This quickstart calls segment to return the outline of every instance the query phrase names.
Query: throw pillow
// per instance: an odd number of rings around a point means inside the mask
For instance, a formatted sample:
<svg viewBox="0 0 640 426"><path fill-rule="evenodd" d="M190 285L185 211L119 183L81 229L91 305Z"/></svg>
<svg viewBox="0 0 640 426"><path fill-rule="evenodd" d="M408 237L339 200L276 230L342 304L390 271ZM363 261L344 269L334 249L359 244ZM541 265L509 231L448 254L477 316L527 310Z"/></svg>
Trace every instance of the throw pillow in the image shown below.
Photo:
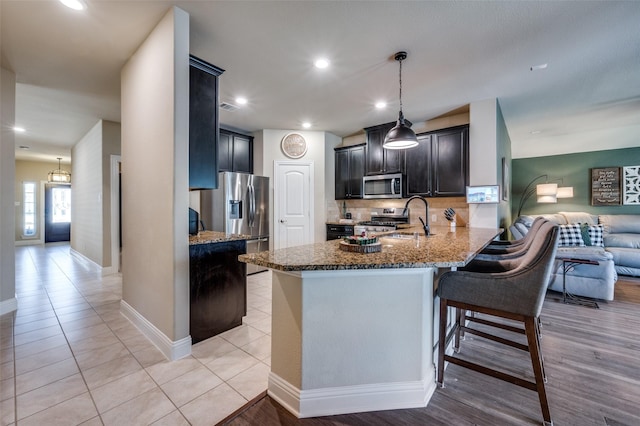
<svg viewBox="0 0 640 426"><path fill-rule="evenodd" d="M592 244L589 232L589 227L591 226L587 223L582 223L580 224L581 230L581 235L583 239L584 244L587 246L591 246Z"/></svg>
<svg viewBox="0 0 640 426"><path fill-rule="evenodd" d="M590 245L604 247L603 235L604 233L604 225L591 225L587 227L590 241Z"/></svg>
<svg viewBox="0 0 640 426"><path fill-rule="evenodd" d="M585 246L585 244L582 237L580 224L571 224L567 225L559 225L559 240L558 247L577 246Z"/></svg>

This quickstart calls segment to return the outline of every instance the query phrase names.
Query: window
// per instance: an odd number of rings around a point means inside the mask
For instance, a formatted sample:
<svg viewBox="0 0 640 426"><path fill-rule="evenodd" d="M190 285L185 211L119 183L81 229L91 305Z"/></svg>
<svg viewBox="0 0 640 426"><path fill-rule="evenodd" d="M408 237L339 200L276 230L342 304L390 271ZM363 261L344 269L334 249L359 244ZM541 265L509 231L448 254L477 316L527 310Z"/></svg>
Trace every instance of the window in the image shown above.
<svg viewBox="0 0 640 426"><path fill-rule="evenodd" d="M34 237L36 233L36 184L33 182L23 182L23 235L26 237Z"/></svg>
<svg viewBox="0 0 640 426"><path fill-rule="evenodd" d="M54 187L52 190L52 207L53 211L52 218L52 223L71 223L71 189L68 187Z"/></svg>

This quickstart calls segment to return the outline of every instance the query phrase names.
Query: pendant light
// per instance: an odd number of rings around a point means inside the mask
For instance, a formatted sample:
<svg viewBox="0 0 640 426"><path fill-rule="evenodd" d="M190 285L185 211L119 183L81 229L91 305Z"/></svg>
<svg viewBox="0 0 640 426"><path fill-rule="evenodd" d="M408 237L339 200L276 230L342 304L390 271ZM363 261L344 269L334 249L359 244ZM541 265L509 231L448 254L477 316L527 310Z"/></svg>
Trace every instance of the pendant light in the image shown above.
<svg viewBox="0 0 640 426"><path fill-rule="evenodd" d="M398 120L396 126L389 131L384 139L383 148L388 149L406 149L418 146L417 138L415 134L405 123L402 108L402 61L407 58L407 53L403 51L396 53L394 59L399 62L399 92L400 108Z"/></svg>
<svg viewBox="0 0 640 426"><path fill-rule="evenodd" d="M62 170L60 165L61 157L57 157L59 165L57 170L50 171L48 174L48 183L70 183L71 179L71 175L68 171Z"/></svg>

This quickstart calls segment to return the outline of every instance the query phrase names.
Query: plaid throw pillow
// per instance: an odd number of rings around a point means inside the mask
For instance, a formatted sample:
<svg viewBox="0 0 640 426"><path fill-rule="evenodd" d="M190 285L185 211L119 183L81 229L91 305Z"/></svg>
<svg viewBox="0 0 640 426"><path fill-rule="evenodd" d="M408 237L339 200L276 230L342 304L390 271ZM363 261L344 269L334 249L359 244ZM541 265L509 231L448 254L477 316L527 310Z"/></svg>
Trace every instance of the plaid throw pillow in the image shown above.
<svg viewBox="0 0 640 426"><path fill-rule="evenodd" d="M582 237L580 224L571 224L567 225L559 225L559 240L558 247L577 246L585 246L585 244Z"/></svg>
<svg viewBox="0 0 640 426"><path fill-rule="evenodd" d="M604 229L603 225L589 225L588 228L588 232L592 247L593 246L597 246L604 247L603 238Z"/></svg>

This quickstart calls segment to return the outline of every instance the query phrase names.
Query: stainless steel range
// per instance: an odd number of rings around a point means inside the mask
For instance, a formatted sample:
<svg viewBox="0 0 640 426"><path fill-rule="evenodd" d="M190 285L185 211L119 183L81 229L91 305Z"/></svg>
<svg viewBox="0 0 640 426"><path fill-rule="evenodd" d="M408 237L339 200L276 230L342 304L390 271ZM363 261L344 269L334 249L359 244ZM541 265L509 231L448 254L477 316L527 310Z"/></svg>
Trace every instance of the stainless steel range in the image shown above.
<svg viewBox="0 0 640 426"><path fill-rule="evenodd" d="M409 209L399 208L373 208L370 213L371 216L369 221L360 222L354 226L354 235L360 235L364 230L368 233L373 232L384 232L396 230L398 224L405 224L409 223Z"/></svg>

